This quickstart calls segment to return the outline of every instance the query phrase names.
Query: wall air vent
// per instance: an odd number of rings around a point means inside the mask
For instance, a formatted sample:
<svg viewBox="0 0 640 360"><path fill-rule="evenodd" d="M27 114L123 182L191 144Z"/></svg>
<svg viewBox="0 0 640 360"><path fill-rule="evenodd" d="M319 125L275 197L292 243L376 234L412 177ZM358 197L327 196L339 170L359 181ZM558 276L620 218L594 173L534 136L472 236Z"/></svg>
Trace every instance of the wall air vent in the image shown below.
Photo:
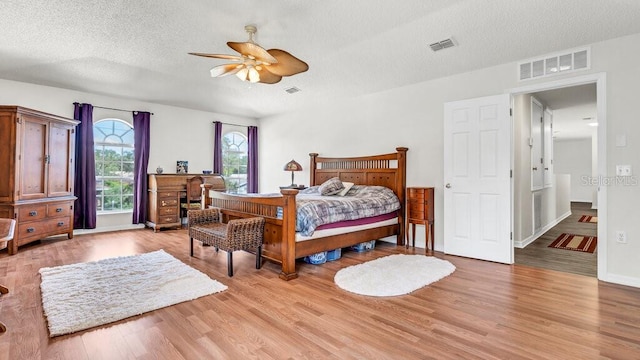
<svg viewBox="0 0 640 360"><path fill-rule="evenodd" d="M570 72L589 69L590 67L590 48L581 48L548 55L518 63L519 79L521 81L563 74Z"/></svg>
<svg viewBox="0 0 640 360"><path fill-rule="evenodd" d="M455 46L456 44L453 39L454 38L450 38L434 43L433 43L429 45L432 51L438 51L447 48Z"/></svg>
<svg viewBox="0 0 640 360"><path fill-rule="evenodd" d="M298 92L301 91L299 88L295 87L290 87L292 88L285 89L286 92L290 94L293 94Z"/></svg>

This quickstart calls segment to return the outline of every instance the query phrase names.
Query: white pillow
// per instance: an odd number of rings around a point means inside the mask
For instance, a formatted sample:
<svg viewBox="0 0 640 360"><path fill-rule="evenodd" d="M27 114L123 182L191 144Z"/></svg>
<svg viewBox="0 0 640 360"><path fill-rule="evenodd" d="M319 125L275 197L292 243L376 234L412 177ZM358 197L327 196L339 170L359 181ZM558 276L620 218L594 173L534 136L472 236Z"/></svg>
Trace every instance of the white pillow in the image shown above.
<svg viewBox="0 0 640 360"><path fill-rule="evenodd" d="M350 182L342 182L342 183L344 187L337 195L340 196L345 196L348 191L354 186L354 183Z"/></svg>

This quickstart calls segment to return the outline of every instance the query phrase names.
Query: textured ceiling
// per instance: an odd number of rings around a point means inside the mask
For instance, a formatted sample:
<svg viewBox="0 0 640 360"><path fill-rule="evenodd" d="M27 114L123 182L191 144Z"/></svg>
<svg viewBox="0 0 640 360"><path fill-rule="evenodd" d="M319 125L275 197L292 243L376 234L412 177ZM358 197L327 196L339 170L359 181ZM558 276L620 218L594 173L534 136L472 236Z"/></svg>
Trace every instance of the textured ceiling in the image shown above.
<svg viewBox="0 0 640 360"><path fill-rule="evenodd" d="M292 0L270 1L244 0L195 0L185 1L161 0L49 0L0 0L0 78L40 84L150 102L258 118L287 111L309 103L330 102L332 98L357 96L508 62L520 60L629 34L640 33L640 1L634 0L404 0L400 2L388 0ZM308 63L310 71L284 79L273 85L243 83L234 77L210 78L209 69L225 61L189 56L188 52L235 54L226 45L226 41L246 41L245 24L258 26L256 40L262 47L284 49ZM460 46L435 53L428 48L429 44L452 36ZM284 90L294 86L303 91L290 95Z"/></svg>

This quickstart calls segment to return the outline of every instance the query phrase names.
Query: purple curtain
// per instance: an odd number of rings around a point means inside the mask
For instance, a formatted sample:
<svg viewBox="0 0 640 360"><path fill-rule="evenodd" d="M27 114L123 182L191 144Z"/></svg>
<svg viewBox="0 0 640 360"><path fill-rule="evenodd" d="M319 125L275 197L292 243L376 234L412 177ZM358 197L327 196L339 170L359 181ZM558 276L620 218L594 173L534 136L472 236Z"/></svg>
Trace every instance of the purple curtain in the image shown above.
<svg viewBox="0 0 640 360"><path fill-rule="evenodd" d="M248 153L247 184L247 193L258 193L258 128L254 126L248 126Z"/></svg>
<svg viewBox="0 0 640 360"><path fill-rule="evenodd" d="M213 173L218 174L222 174L223 168L222 143L222 123L218 121L213 121L215 133L214 134L213 164Z"/></svg>
<svg viewBox="0 0 640 360"><path fill-rule="evenodd" d="M147 211L148 187L147 180L147 171L149 158L150 142L150 112L135 112L134 110L133 115L134 141L135 145L134 154L134 169L133 214L133 224L146 223Z"/></svg>
<svg viewBox="0 0 640 360"><path fill-rule="evenodd" d="M92 117L93 107L91 104L84 104L74 103L74 119L81 122L76 128L75 169L75 183L74 194L77 198L75 202L74 211L74 229L92 229L96 228L96 217L97 213L96 202L96 185L95 162L93 131L93 121Z"/></svg>

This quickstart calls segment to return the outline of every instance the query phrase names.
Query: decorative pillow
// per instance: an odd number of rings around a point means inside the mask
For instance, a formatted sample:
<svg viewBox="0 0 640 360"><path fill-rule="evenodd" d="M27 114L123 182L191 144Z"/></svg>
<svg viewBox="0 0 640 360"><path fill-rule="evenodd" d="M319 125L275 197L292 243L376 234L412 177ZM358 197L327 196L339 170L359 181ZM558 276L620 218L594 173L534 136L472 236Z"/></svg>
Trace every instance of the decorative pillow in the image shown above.
<svg viewBox="0 0 640 360"><path fill-rule="evenodd" d="M354 186L354 183L350 182L342 182L342 183L344 187L337 195L340 196L345 196L350 189Z"/></svg>
<svg viewBox="0 0 640 360"><path fill-rule="evenodd" d="M319 188L320 192L321 195L325 196L334 195L340 192L344 187L344 186L341 180L337 177L333 177L321 184Z"/></svg>

